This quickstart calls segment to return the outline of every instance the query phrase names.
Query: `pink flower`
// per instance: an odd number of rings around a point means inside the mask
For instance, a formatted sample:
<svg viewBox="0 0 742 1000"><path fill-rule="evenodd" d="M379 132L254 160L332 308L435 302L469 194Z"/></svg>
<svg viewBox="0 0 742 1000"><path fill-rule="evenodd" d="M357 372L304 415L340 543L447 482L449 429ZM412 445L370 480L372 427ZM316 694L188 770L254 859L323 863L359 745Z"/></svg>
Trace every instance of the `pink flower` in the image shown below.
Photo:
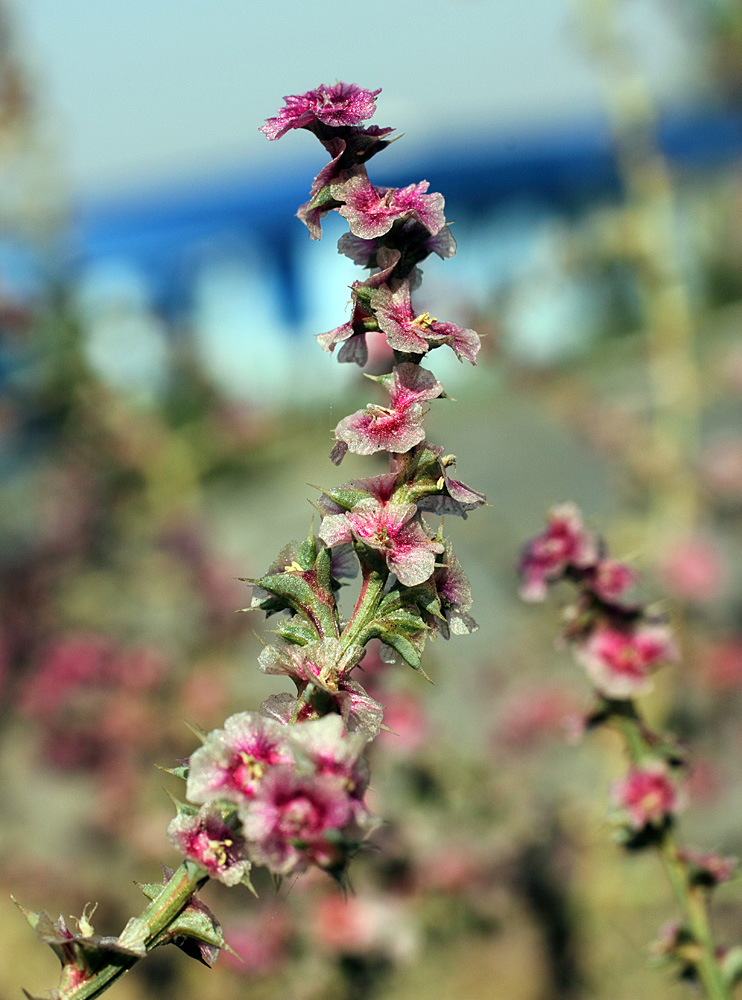
<svg viewBox="0 0 742 1000"><path fill-rule="evenodd" d="M372 186L365 172L353 174L344 181L331 185L330 191L334 200L343 204L337 212L347 219L351 234L368 240L380 238L390 231L395 222L410 219L418 220L431 235L435 235L445 226L444 199L440 193L426 194L429 185L426 180L401 189Z"/></svg>
<svg viewBox="0 0 742 1000"><path fill-rule="evenodd" d="M244 835L250 843L250 855L253 863L266 865L274 874L285 875L302 872L311 864L336 872L342 872L348 859L350 850L357 845L358 839L373 828L373 821L359 801L351 796L342 779L328 775L301 776L288 767L276 767L268 775L254 798L240 810Z"/></svg>
<svg viewBox="0 0 742 1000"><path fill-rule="evenodd" d="M632 568L625 564L609 558L604 558L599 560L592 572L586 575L586 581L590 589L599 599L608 604L615 604L625 592L634 586L638 581L638 576Z"/></svg>
<svg viewBox="0 0 742 1000"><path fill-rule="evenodd" d="M609 698L626 699L645 692L651 688L650 673L662 662L675 661L679 655L668 626L660 624L649 624L623 628L604 623L597 626L584 642L577 645L575 654L600 692Z"/></svg>
<svg viewBox="0 0 742 1000"><path fill-rule="evenodd" d="M473 603L469 581L453 551L450 541L446 540L442 566L435 571L434 580L441 606L442 619L435 619L434 623L445 638L449 638L451 633L462 635L477 631L478 625L468 613Z"/></svg>
<svg viewBox="0 0 742 1000"><path fill-rule="evenodd" d="M486 503L485 495L452 478L448 473L456 464L456 455L444 454L444 449L425 441L408 452L393 454L391 461L391 469L398 478L398 484L407 484L411 497L417 501L419 510L438 514L459 516L466 519L468 511Z"/></svg>
<svg viewBox="0 0 742 1000"><path fill-rule="evenodd" d="M396 350L414 354L425 354L431 349L444 345L450 346L458 358L475 364L480 345L479 336L472 330L463 328L451 323L443 323L425 313L416 316L412 306L409 282L403 281L393 292L386 284L373 291L370 302L380 329L384 332L389 346Z"/></svg>
<svg viewBox="0 0 742 1000"><path fill-rule="evenodd" d="M314 179L311 188L309 201L300 207L296 214L306 225L312 239L321 239L321 223L324 216L342 204L333 197L331 185L335 185L355 174L366 176L364 164L391 141L387 137L394 129L372 126L366 129L353 129L350 134L343 137L337 134L326 135L326 129L316 129L320 139L332 158Z"/></svg>
<svg viewBox="0 0 742 1000"><path fill-rule="evenodd" d="M342 363L354 362L363 368L368 359L368 351L365 334L378 328L369 301L372 291L388 280L401 258L401 251L391 248L379 247L376 254L376 260L379 269L362 282L355 281L351 287L351 319L345 324L326 333L320 334L316 338L323 350L331 353L337 344L343 344L337 358Z"/></svg>
<svg viewBox="0 0 742 1000"><path fill-rule="evenodd" d="M389 390L391 407L387 408L373 404L341 420L334 431L338 443L333 450L333 459L338 464L348 449L358 455L368 455L381 450L402 453L424 440L425 434L422 421L425 411L423 402L443 395L443 387L430 372L414 364L405 363L394 368L391 374L379 376L375 379Z"/></svg>
<svg viewBox="0 0 742 1000"><path fill-rule="evenodd" d="M361 799L367 787L369 778L368 764L362 755L368 741L366 734L346 731L339 715L329 714L315 721L299 724L292 727L292 741L302 757L308 762L313 773L342 778L351 796Z"/></svg>
<svg viewBox="0 0 742 1000"><path fill-rule="evenodd" d="M444 545L430 538L418 514L416 504L403 504L381 501L371 497L358 503L348 513L325 516L318 535L329 547L356 539L383 554L390 571L395 573L403 586L415 586L430 578L435 568L435 556L444 552Z"/></svg>
<svg viewBox="0 0 742 1000"><path fill-rule="evenodd" d="M554 508L548 514L548 528L525 545L519 568L524 580L520 593L523 600L538 601L545 597L548 583L556 581L571 567L586 569L594 565L599 557L595 536L583 527L580 512L573 503L565 503Z"/></svg>
<svg viewBox="0 0 742 1000"><path fill-rule="evenodd" d="M168 826L168 837L177 849L187 857L201 865L212 876L230 887L246 880L251 865L247 857L245 839L226 823L220 810L211 805L207 805L193 815L182 809Z"/></svg>
<svg viewBox="0 0 742 1000"><path fill-rule="evenodd" d="M659 762L631 768L626 777L613 784L612 797L615 806L626 814L629 825L635 830L641 830L648 826L658 827L663 825L679 807L678 791L668 776L666 766Z"/></svg>
<svg viewBox="0 0 742 1000"><path fill-rule="evenodd" d="M680 859L689 865L691 879L694 883L712 887L730 880L737 871L740 862L734 857L725 857L715 852L703 852L688 848L678 852Z"/></svg>
<svg viewBox="0 0 742 1000"><path fill-rule="evenodd" d="M360 685L347 675L356 664L361 651L355 647L344 654L338 640L331 639L300 646L285 641L265 648L259 656L260 669L265 673L289 675L295 682L301 696L310 684L324 692L325 700L331 699L349 731L362 733L370 739L379 733L383 715L383 707L369 697ZM289 722L296 708L296 699L292 699L293 706L283 698L284 706L292 712L285 721ZM311 713L305 712L300 718L311 718ZM271 704L271 708L279 708L275 699ZM306 701L310 707L314 699L310 698Z"/></svg>
<svg viewBox="0 0 742 1000"><path fill-rule="evenodd" d="M203 746L196 750L190 759L187 787L188 800L201 803L222 799L239 803L255 794L267 770L276 765L293 763L293 756L284 727L255 713L243 712L232 716L226 720L224 728L210 732Z"/></svg>
<svg viewBox="0 0 742 1000"><path fill-rule="evenodd" d="M285 107L281 108L276 117L268 119L260 129L270 140L276 140L292 129L313 127L318 123L334 128L340 128L359 125L375 113L375 100L381 89L371 92L355 85L339 82L329 86L322 84L315 89L300 95L289 95L284 97Z"/></svg>

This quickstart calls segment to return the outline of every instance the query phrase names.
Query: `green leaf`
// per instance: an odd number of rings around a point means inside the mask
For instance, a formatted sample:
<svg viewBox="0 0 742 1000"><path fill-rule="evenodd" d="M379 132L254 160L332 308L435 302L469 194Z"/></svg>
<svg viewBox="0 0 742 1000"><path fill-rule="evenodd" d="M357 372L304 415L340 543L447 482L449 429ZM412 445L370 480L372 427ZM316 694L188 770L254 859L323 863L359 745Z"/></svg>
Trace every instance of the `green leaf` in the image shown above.
<svg viewBox="0 0 742 1000"><path fill-rule="evenodd" d="M421 654L411 642L404 636L398 633L379 629L376 635L382 641L396 650L409 666L426 676L421 666Z"/></svg>
<svg viewBox="0 0 742 1000"><path fill-rule="evenodd" d="M349 483L336 487L328 489L317 487L326 496L343 509L349 511L361 501L370 497L369 491L358 488Z"/></svg>
<svg viewBox="0 0 742 1000"><path fill-rule="evenodd" d="M396 588L384 596L374 616L365 626L358 640L362 646L371 638L378 638L383 642L395 649L409 665L427 677L421 666L421 654L429 628L414 603L410 603L405 599L409 591L405 589L400 590Z"/></svg>
<svg viewBox="0 0 742 1000"><path fill-rule="evenodd" d="M294 571L261 578L252 582L281 600L315 627L318 639L336 635L334 613L335 603L332 591L321 586L314 569L302 572Z"/></svg>
<svg viewBox="0 0 742 1000"><path fill-rule="evenodd" d="M317 541L311 529L308 536L298 549L297 560L302 569L306 570L311 568L314 564L317 557Z"/></svg>
<svg viewBox="0 0 742 1000"><path fill-rule="evenodd" d="M301 646L307 645L311 642L316 641L318 637L316 629L308 622L299 616L295 615L281 623L273 632L279 635L288 641Z"/></svg>
<svg viewBox="0 0 742 1000"><path fill-rule="evenodd" d="M310 210L332 204L341 205L331 194L331 185L327 184L311 199L307 205L307 210Z"/></svg>
<svg viewBox="0 0 742 1000"><path fill-rule="evenodd" d="M156 768L166 773L179 778L183 780L187 780L189 773L189 765L180 765L174 768L168 768L161 765L155 764Z"/></svg>

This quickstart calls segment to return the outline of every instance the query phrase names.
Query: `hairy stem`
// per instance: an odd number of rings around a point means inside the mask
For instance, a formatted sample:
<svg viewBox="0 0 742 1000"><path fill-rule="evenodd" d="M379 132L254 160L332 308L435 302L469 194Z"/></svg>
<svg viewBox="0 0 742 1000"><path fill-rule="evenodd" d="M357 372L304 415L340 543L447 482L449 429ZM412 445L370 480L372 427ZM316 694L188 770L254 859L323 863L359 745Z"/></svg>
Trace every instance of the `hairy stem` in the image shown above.
<svg viewBox="0 0 742 1000"><path fill-rule="evenodd" d="M119 938L120 945L129 946L136 940L148 953L156 946L171 924L180 914L194 895L208 880L208 876L204 870L193 862L185 860L164 885L161 891L139 917L131 919ZM60 1000L92 1000L99 996L139 961L139 957L121 954L84 979L75 983L62 983L58 992Z"/></svg>
<svg viewBox="0 0 742 1000"><path fill-rule="evenodd" d="M363 571L363 583L350 620L343 631L341 638L343 650L347 650L356 643L365 628L374 615L380 603L388 574L381 573L364 566Z"/></svg>

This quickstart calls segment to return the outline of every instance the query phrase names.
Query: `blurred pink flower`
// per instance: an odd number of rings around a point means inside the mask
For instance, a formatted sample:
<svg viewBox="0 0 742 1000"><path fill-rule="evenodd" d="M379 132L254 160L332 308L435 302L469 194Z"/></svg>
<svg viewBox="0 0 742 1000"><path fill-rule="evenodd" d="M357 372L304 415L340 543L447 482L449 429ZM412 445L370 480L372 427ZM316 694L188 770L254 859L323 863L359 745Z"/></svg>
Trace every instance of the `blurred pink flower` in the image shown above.
<svg viewBox="0 0 742 1000"><path fill-rule="evenodd" d="M688 848L679 851L679 857L691 866L691 879L697 883L713 886L730 880L739 867L739 860L734 857L723 856L715 852L703 852Z"/></svg>
<svg viewBox="0 0 742 1000"><path fill-rule="evenodd" d="M710 540L699 537L676 543L664 556L661 562L660 569L664 585L670 592L683 599L695 602L710 600L717 596L721 590L724 582L725 572L724 565L717 547Z"/></svg>
<svg viewBox="0 0 742 1000"><path fill-rule="evenodd" d="M648 826L660 826L677 811L679 804L678 791L668 775L666 766L660 762L646 764L641 767L632 767L625 778L614 783L612 790L612 799L616 807L626 814L630 826L639 831Z"/></svg>
<svg viewBox="0 0 742 1000"><path fill-rule="evenodd" d="M392 732L382 730L378 739L385 748L407 754L414 753L424 746L430 733L431 724L421 699L417 696L401 692L390 692L385 695L384 725Z"/></svg>
<svg viewBox="0 0 742 1000"><path fill-rule="evenodd" d="M742 687L742 636L732 636L726 639L710 643L704 647L700 660L701 674L704 680L712 687L722 691L733 690Z"/></svg>
<svg viewBox="0 0 742 1000"><path fill-rule="evenodd" d="M525 545L521 558L519 568L524 580L520 593L523 600L538 601L545 599L548 583L556 581L571 567L586 569L594 565L598 559L598 547L595 535L584 528L579 510L573 503L564 503L551 509L548 515L548 528Z"/></svg>
<svg viewBox="0 0 742 1000"><path fill-rule="evenodd" d="M57 716L61 705L73 690L83 685L98 685L107 678L114 647L112 641L108 637L80 635L61 639L49 645L43 653L35 671L29 675L20 690L20 711L38 721L44 721Z"/></svg>
<svg viewBox="0 0 742 1000"><path fill-rule="evenodd" d="M689 795L695 802L709 805L720 800L725 783L718 764L714 761L696 754L686 782L686 787Z"/></svg>
<svg viewBox="0 0 742 1000"><path fill-rule="evenodd" d="M672 662L678 659L678 652L669 627L663 624L647 624L630 627L619 627L604 623L598 625L586 638L575 645L575 656L584 667L598 690L607 697L620 699L629 698L647 691L651 688L650 674L663 662Z"/></svg>
<svg viewBox="0 0 742 1000"><path fill-rule="evenodd" d="M574 701L557 685L542 684L538 685L529 684L514 689L505 697L500 715L500 722L496 736L497 740L514 749L531 746L546 738L563 735L566 725L566 721L575 711Z"/></svg>
<svg viewBox="0 0 742 1000"><path fill-rule="evenodd" d="M382 955L397 961L404 961L412 957L417 951L418 943L411 918L401 900L363 896L342 896L335 893L325 895L318 900L313 911L311 923L312 936L317 946L325 951L342 955L374 954Z"/></svg>
<svg viewBox="0 0 742 1000"><path fill-rule="evenodd" d="M609 604L614 604L630 589L638 582L638 576L634 570L624 563L608 558L603 558L598 561L593 572L587 577L589 587L598 598Z"/></svg>
<svg viewBox="0 0 742 1000"><path fill-rule="evenodd" d="M273 973L287 960L291 935L291 928L285 907L275 906L261 907L258 912L242 918L238 922L225 924L224 931L226 941L237 954L233 955L226 951L221 953L220 963L235 973L247 976L257 976Z"/></svg>

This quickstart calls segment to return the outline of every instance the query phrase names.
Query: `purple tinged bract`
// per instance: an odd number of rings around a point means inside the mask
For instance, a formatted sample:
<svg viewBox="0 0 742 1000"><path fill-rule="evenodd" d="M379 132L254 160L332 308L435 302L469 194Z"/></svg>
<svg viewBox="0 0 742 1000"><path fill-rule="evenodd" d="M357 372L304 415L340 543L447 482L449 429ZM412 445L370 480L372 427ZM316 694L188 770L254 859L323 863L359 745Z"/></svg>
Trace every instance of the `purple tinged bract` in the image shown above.
<svg viewBox="0 0 742 1000"><path fill-rule="evenodd" d="M423 525L415 504L401 504L369 498L358 503L348 513L328 516L324 518L319 534L328 546L350 541L354 538L383 554L388 567L404 586L415 586L424 582L433 574L435 567L435 557L444 551L443 544L429 537Z"/></svg>
<svg viewBox="0 0 742 1000"><path fill-rule="evenodd" d="M292 764L294 759L285 728L253 712L244 712L232 716L226 720L224 728L210 732L203 745L190 757L187 795L190 802L203 803L219 799L238 803L254 794L268 768L280 764Z"/></svg>
<svg viewBox="0 0 742 1000"><path fill-rule="evenodd" d="M235 831L225 820L220 809L211 804L203 806L195 815L180 811L168 826L168 837L176 848L188 858L202 866L211 876L229 887L246 881L251 866L244 837Z"/></svg>
<svg viewBox="0 0 742 1000"><path fill-rule="evenodd" d="M352 234L365 240L372 240L385 236L396 222L412 218L418 220L433 237L445 226L444 199L439 193L427 194L429 185L426 180L403 188L385 188L372 185L364 171L355 173L345 180L331 185L330 189L333 199L343 204L338 209L338 213L346 219Z"/></svg>
<svg viewBox="0 0 742 1000"><path fill-rule="evenodd" d="M390 408L372 404L340 421L335 430L336 440L345 445L345 449L360 455L369 455L381 450L400 453L405 452L426 438L422 420L426 412L422 403L443 395L443 387L430 372L410 363L405 363L394 368L390 375L377 378L390 392Z"/></svg>
<svg viewBox="0 0 742 1000"><path fill-rule="evenodd" d="M276 767L262 785L259 793L240 813L245 837L250 841L250 852L253 863L266 865L274 874L283 876L303 872L311 864L332 871L344 871L349 852L376 824L357 798L351 793L343 777L327 774L301 775L289 767Z"/></svg>
<svg viewBox="0 0 742 1000"><path fill-rule="evenodd" d="M458 358L475 364L480 347L480 338L475 332L452 323L440 322L426 312L417 315L412 306L409 282L401 282L393 289L384 285L372 293L370 303L380 328L385 335L388 344L395 350L413 354L424 354L434 347L449 345Z"/></svg>
<svg viewBox="0 0 742 1000"><path fill-rule="evenodd" d="M264 648L259 657L260 668L264 673L290 676L296 684L298 692L308 710L301 718L312 718L311 700L302 697L310 684L321 689L333 702L348 732L365 734L365 738L373 738L380 731L384 709L367 694L361 686L348 675L364 652L355 646L344 652L339 641L330 639L301 646L286 642L280 642ZM288 713L287 723L299 705L298 698L288 702L284 699L285 709ZM299 730L292 727L292 734Z"/></svg>
<svg viewBox="0 0 742 1000"><path fill-rule="evenodd" d="M279 110L278 115L267 120L260 130L271 140L279 139L289 130L301 128L311 128L318 123L334 128L342 128L359 125L364 121L372 117L376 110L375 101L382 88L370 91L353 84L339 82L333 85L320 85L315 89L299 95L284 96L285 106Z"/></svg>

